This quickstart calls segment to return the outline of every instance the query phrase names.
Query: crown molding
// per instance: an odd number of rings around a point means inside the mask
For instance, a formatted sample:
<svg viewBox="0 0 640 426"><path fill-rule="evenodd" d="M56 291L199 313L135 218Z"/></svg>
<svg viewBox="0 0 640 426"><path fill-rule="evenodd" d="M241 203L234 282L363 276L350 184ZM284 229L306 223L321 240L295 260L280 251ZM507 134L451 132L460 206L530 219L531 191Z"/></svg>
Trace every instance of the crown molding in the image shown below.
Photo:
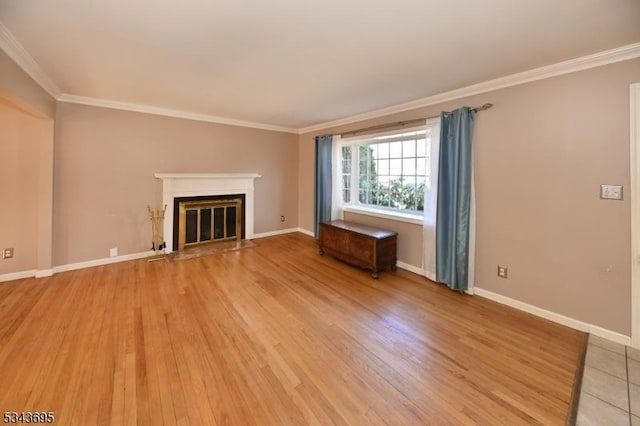
<svg viewBox="0 0 640 426"><path fill-rule="evenodd" d="M640 57L640 43L635 43L617 48L541 67L476 84L408 102L360 114L345 118L317 124L299 129L299 134L303 134L334 127L350 124L368 119L372 119L446 102L470 96L489 92L522 84L610 64Z"/></svg>
<svg viewBox="0 0 640 426"><path fill-rule="evenodd" d="M38 84L56 100L62 93L55 83L49 77L40 66L18 41L2 22L0 22L0 48L21 68Z"/></svg>
<svg viewBox="0 0 640 426"><path fill-rule="evenodd" d="M78 104L130 111L171 117L199 121L258 129L298 134L298 129L281 126L233 119L205 114L200 114L178 110L164 108L147 105L139 104L89 97L67 94L63 94L56 99L61 102Z"/></svg>

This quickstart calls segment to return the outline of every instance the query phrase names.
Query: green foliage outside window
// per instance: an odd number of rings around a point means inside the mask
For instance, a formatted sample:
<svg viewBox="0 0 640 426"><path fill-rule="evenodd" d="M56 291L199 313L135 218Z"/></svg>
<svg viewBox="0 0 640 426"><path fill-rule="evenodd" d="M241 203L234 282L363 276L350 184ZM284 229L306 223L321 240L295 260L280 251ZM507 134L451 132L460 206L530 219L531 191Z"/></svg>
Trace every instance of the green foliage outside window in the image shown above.
<svg viewBox="0 0 640 426"><path fill-rule="evenodd" d="M425 186L424 182L415 182L415 176L407 177L399 176L395 178L390 178L386 181L378 176L375 159L371 145L358 146L359 150L359 176L358 201L363 204L386 207L404 210L417 211L424 211L424 196ZM351 153L349 150L348 157L348 162L351 163ZM347 160L344 156L345 152L343 149L343 161Z"/></svg>

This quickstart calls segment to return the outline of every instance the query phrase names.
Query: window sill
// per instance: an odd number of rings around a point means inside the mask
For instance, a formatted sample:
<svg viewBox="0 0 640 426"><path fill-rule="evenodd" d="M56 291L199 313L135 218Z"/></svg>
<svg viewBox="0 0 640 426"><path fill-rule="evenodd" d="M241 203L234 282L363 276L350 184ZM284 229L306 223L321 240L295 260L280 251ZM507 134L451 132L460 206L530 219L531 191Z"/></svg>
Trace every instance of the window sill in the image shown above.
<svg viewBox="0 0 640 426"><path fill-rule="evenodd" d="M418 225L423 225L423 219L421 216L398 212L384 211L376 209L369 208L358 206L343 206L342 209L346 212L356 213L380 218L403 222L410 223Z"/></svg>

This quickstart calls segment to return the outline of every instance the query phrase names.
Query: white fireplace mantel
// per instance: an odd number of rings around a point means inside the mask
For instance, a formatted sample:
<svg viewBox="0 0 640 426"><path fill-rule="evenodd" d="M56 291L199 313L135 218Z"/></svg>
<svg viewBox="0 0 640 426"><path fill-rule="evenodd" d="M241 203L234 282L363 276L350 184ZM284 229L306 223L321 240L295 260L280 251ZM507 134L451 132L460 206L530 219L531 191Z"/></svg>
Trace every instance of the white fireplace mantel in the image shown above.
<svg viewBox="0 0 640 426"><path fill-rule="evenodd" d="M255 173L226 173L222 174L212 173L156 173L155 177L161 179L163 186L163 203L166 207L164 226L164 237L166 244L166 253L173 252L173 234L174 198L184 197L214 195L245 194L245 239L252 239L254 235L254 180L262 176Z"/></svg>

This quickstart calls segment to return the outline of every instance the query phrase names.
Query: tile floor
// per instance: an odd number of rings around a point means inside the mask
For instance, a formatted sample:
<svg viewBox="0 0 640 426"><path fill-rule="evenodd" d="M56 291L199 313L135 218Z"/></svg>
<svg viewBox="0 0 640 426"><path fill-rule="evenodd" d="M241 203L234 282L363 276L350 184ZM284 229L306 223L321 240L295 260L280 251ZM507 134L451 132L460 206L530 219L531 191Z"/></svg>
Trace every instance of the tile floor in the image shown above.
<svg viewBox="0 0 640 426"><path fill-rule="evenodd" d="M590 335L587 349L576 423L578 426L593 425L599 426L603 425L612 426L617 425L640 426L640 351L632 348Z"/></svg>

